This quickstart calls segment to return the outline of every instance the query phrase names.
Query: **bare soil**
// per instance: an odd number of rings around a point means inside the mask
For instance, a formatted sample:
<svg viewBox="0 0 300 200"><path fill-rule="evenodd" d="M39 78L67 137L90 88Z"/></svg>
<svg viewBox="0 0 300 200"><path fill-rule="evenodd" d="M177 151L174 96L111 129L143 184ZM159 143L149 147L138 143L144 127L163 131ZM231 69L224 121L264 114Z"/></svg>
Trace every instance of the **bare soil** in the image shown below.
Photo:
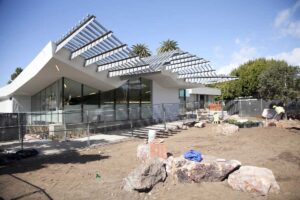
<svg viewBox="0 0 300 200"><path fill-rule="evenodd" d="M272 170L281 189L280 194L271 194L266 197L261 197L231 189L226 182L202 183L178 184L170 177L163 183L159 183L150 193L130 193L122 190L122 182L131 170L138 166L139 162L136 158L136 147L144 139L135 139L115 144L107 145L85 150L79 152L73 151L58 155L44 156L18 161L9 165L0 167L0 199L100 199L198 199L289 199L293 200L300 199L300 130L275 128L258 128L240 129L238 136L223 136L215 134L212 125L203 129L193 128L166 137L165 141L168 151L178 156L190 149L198 150L205 154L227 159L235 159L241 161L243 165L251 165L268 168ZM98 172L101 178L95 178Z"/></svg>

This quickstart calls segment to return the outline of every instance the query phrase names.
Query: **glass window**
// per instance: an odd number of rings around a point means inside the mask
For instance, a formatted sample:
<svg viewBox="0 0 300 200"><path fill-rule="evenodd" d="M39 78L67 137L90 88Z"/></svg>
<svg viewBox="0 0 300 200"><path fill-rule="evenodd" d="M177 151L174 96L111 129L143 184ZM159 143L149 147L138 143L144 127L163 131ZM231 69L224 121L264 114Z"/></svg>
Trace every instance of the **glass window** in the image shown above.
<svg viewBox="0 0 300 200"><path fill-rule="evenodd" d="M64 95L63 99L64 103L64 108L65 112L64 119L66 123L77 123L82 121L81 101L81 84L72 80L65 78L64 81Z"/></svg>
<svg viewBox="0 0 300 200"><path fill-rule="evenodd" d="M41 93L41 111L45 111L46 109L46 90L42 90Z"/></svg>
<svg viewBox="0 0 300 200"><path fill-rule="evenodd" d="M151 104L152 92L152 81L147 79L142 78L141 81L141 116L143 119L147 119L152 117L152 108Z"/></svg>
<svg viewBox="0 0 300 200"><path fill-rule="evenodd" d="M133 79L129 80L128 84L129 94L129 118L132 119L139 119L140 117L140 109L141 91L141 87L140 80L138 77L137 79Z"/></svg>
<svg viewBox="0 0 300 200"><path fill-rule="evenodd" d="M82 101L85 108L88 109L89 107L92 108L98 108L99 100L99 92L98 90L85 85L83 87L83 94Z"/></svg>
<svg viewBox="0 0 300 200"><path fill-rule="evenodd" d="M83 95L82 99L84 116L84 122L87 122L87 114L88 114L89 121L93 121L94 122L98 121L98 117L96 112L91 112L93 111L86 113L88 112L86 111L98 109L99 105L99 92L98 90L88 86L84 85L83 88Z"/></svg>
<svg viewBox="0 0 300 200"><path fill-rule="evenodd" d="M114 116L114 90L109 90L111 91L102 92L101 95L101 107L103 111L103 113L101 117L101 120L108 121L113 121L115 119Z"/></svg>
<svg viewBox="0 0 300 200"><path fill-rule="evenodd" d="M45 121L49 123L50 121L51 123L51 104L52 98L51 94L52 96L51 86L50 86L46 88L45 91L46 96L45 97L45 105L46 103L45 110L45 114L46 118Z"/></svg>
<svg viewBox="0 0 300 200"><path fill-rule="evenodd" d="M185 97L185 89L180 89L179 92L179 97Z"/></svg>
<svg viewBox="0 0 300 200"><path fill-rule="evenodd" d="M116 120L126 120L128 119L127 108L127 104L128 86L128 82L125 83L125 84L118 88L117 88L115 92L116 96Z"/></svg>

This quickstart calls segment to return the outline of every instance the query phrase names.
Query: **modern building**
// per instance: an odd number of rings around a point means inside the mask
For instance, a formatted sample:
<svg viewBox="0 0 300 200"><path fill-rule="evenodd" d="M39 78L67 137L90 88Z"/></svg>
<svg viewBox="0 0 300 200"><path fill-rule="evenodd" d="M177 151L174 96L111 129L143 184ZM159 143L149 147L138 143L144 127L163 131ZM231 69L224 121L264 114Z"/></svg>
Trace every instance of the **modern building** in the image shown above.
<svg viewBox="0 0 300 200"><path fill-rule="evenodd" d="M160 118L162 104L167 105L170 111L177 113L181 103L184 103L185 98L181 99L179 90L198 87L204 87L204 85L216 82L231 80L235 77L217 75L207 60L198 57L182 50L176 50L145 58L141 58L133 53L129 47L118 39L113 32L105 28L97 21L95 16L88 16L64 36L56 42L50 41L34 59L12 83L0 88L0 112L10 113L15 112L32 112L31 120L36 122L55 123L65 122L72 123L85 121L85 112L89 110L109 113L104 120L118 120L137 119ZM62 113L68 113L67 117L63 117Z"/></svg>
<svg viewBox="0 0 300 200"><path fill-rule="evenodd" d="M204 108L210 103L215 102L215 99L221 95L221 90L217 88L206 87L202 87L198 88L186 89L186 101L189 102L198 102L200 108Z"/></svg>

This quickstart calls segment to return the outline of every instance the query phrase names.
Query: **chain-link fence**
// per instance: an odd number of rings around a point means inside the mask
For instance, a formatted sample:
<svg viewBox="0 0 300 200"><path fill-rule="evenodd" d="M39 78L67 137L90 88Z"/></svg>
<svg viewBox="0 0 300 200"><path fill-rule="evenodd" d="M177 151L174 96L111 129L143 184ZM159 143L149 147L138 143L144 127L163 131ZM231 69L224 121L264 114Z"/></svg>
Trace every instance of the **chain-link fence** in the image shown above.
<svg viewBox="0 0 300 200"><path fill-rule="evenodd" d="M288 119L289 118L293 118L300 119L300 102L299 100L295 100L288 102L285 106L284 105L280 100L272 100L268 101L261 99L235 99L237 100L232 100L225 102L225 105L223 109L224 110L230 115L234 115L236 114L240 116L241 117L261 117L262 113L264 109L272 109L274 105L278 105L284 106Z"/></svg>
<svg viewBox="0 0 300 200"><path fill-rule="evenodd" d="M157 104L153 105L149 104L145 105L115 106L104 106L100 108L94 109L71 110L42 112L18 113L0 114L0 140L3 141L15 140L19 139L22 143L25 135L39 139L47 139L63 141L65 140L88 137L98 133L110 133L111 131L130 132L131 136L135 136L134 130L145 126L161 124L161 127L166 128L169 122L180 121L185 122L196 117L195 112L200 106L198 102L190 103L173 103Z"/></svg>

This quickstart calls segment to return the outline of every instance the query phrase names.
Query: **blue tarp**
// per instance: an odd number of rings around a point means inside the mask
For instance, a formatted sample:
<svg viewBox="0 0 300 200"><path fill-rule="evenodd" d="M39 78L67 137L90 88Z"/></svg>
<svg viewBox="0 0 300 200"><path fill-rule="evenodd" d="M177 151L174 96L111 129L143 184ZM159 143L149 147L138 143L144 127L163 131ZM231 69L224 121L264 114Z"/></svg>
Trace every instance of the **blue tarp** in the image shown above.
<svg viewBox="0 0 300 200"><path fill-rule="evenodd" d="M184 154L184 158L189 160L194 161L200 162L202 160L202 156L200 152L194 150L190 150L188 151Z"/></svg>

